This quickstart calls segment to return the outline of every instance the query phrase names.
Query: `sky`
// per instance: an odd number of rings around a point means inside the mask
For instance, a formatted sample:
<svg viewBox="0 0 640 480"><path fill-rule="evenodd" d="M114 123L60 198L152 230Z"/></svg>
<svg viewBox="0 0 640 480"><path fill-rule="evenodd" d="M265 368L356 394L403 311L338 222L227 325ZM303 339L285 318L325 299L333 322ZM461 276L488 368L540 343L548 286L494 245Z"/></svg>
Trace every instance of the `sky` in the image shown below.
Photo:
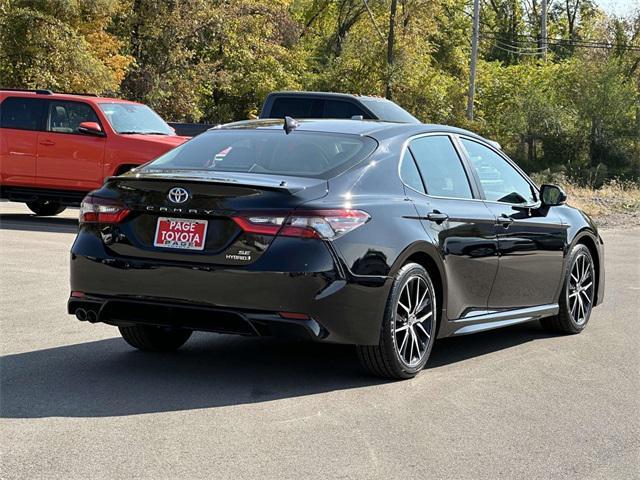
<svg viewBox="0 0 640 480"><path fill-rule="evenodd" d="M604 10L608 13L618 16L628 16L636 10L640 8L640 0L595 0L598 5Z"/></svg>

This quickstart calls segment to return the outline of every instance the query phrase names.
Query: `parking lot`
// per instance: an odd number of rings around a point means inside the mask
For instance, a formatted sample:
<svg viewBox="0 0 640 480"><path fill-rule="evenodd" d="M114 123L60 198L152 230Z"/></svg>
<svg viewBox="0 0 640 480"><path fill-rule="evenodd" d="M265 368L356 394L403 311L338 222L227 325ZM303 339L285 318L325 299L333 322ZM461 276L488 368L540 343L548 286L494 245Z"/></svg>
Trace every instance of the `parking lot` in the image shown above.
<svg viewBox="0 0 640 480"><path fill-rule="evenodd" d="M427 369L412 381L385 382L362 374L353 348L261 338L247 338L199 333L178 353L165 355L133 351L111 326L82 323L65 313L68 293L68 253L77 225L73 208L54 218L35 218L22 205L4 202L0 204L0 301L1 331L0 442L2 478L155 478L299 479L304 478L406 478L463 479L526 478L615 479L638 478L640 451L640 276L639 229L605 230L607 284L604 304L594 310L588 330L578 336L550 336L533 324L437 342Z"/></svg>

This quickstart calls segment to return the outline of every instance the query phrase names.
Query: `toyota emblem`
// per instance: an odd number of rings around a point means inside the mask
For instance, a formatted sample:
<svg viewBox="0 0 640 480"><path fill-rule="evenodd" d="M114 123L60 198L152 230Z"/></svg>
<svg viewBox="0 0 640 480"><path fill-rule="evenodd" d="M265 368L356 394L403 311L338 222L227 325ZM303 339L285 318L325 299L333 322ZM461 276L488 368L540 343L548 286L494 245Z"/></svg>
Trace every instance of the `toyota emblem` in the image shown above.
<svg viewBox="0 0 640 480"><path fill-rule="evenodd" d="M168 200L173 203L180 204L186 202L189 198L189 193L186 189L179 187L173 187L169 192L167 196Z"/></svg>

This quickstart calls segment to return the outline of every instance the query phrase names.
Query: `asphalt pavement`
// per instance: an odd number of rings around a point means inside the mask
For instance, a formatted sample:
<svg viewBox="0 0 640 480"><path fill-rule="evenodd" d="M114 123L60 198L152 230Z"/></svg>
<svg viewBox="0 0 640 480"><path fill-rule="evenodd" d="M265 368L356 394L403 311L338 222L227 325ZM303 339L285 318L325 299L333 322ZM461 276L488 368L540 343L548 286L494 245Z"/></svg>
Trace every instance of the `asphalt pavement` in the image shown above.
<svg viewBox="0 0 640 480"><path fill-rule="evenodd" d="M416 379L402 382L383 381L363 374L352 347L198 333L178 353L147 354L130 349L113 326L83 324L65 312L68 292L68 254L77 226L75 209L53 218L35 218L22 205L4 202L0 204L0 477L4 479L201 479L547 479L640 479L640 229L602 231L606 245L606 303L595 309L586 332L575 336L551 336L535 323L437 342L428 366Z"/></svg>

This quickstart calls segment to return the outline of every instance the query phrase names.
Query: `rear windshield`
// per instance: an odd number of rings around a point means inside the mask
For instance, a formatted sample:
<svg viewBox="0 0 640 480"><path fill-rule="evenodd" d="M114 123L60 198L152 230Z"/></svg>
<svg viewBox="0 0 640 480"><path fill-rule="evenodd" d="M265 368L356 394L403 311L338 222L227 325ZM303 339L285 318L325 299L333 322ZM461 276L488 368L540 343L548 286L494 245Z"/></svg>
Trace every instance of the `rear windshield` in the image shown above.
<svg viewBox="0 0 640 480"><path fill-rule="evenodd" d="M335 176L361 161L375 150L377 142L371 138L345 134L294 131L287 136L283 130L253 130L213 130L200 135L163 155L145 166L143 170L165 169L218 171L223 172L248 172L286 176L296 176L328 179Z"/></svg>

